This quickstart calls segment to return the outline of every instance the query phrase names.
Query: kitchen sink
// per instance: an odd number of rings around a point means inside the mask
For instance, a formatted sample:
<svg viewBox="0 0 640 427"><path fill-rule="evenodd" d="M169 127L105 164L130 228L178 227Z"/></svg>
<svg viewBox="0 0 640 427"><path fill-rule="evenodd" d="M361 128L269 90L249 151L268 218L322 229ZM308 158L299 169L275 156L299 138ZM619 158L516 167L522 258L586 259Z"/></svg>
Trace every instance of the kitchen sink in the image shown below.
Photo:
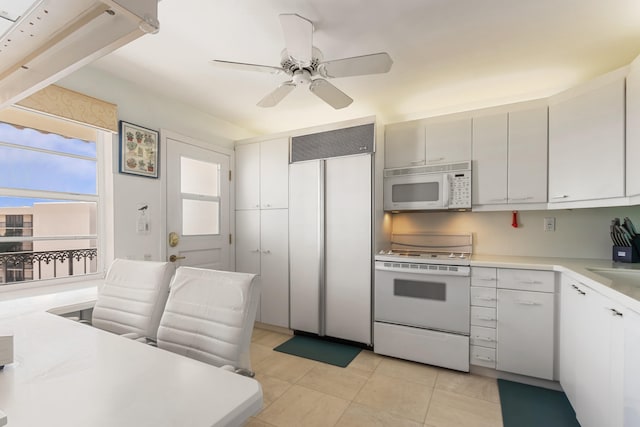
<svg viewBox="0 0 640 427"><path fill-rule="evenodd" d="M586 268L588 270L595 274L611 280L621 285L630 286L640 286L640 270L624 269L615 269L593 268Z"/></svg>

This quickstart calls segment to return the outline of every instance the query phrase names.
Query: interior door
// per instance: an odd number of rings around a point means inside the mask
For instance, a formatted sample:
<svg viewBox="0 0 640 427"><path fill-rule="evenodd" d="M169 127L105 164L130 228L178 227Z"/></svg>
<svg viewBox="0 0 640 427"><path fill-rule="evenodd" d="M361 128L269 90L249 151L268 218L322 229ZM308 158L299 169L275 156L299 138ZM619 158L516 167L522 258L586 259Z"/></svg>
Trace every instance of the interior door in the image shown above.
<svg viewBox="0 0 640 427"><path fill-rule="evenodd" d="M223 270L231 270L230 257L230 183L229 176L230 154L214 148L205 148L196 141L176 135L171 135L163 138L166 145L166 172L167 192L166 196L167 214L167 257L178 265Z"/></svg>

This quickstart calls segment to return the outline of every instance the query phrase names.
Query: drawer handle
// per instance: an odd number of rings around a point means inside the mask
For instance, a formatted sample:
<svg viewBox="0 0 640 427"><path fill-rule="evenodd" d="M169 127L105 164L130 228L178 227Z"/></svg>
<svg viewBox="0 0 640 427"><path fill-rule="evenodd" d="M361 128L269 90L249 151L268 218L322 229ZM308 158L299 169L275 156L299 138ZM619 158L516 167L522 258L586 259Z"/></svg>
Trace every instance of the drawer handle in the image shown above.
<svg viewBox="0 0 640 427"><path fill-rule="evenodd" d="M494 359L490 357L486 356L474 355L474 358L481 360L487 361L490 362L494 362Z"/></svg>
<svg viewBox="0 0 640 427"><path fill-rule="evenodd" d="M522 201L534 199L533 198L532 196L527 196L529 197L512 198L509 200L514 201Z"/></svg>
<svg viewBox="0 0 640 427"><path fill-rule="evenodd" d="M491 317L485 316L477 316L476 319L486 321L496 321L496 319Z"/></svg>
<svg viewBox="0 0 640 427"><path fill-rule="evenodd" d="M541 281L540 281L520 281L521 284L530 285L540 285L545 283Z"/></svg>
<svg viewBox="0 0 640 427"><path fill-rule="evenodd" d="M496 340L492 338L479 336L475 336L472 338L479 340L489 342L496 342Z"/></svg>
<svg viewBox="0 0 640 427"><path fill-rule="evenodd" d="M484 278L480 278L480 280L485 281L492 281L492 282L497 280L497 278L486 278L482 277Z"/></svg>
<svg viewBox="0 0 640 427"><path fill-rule="evenodd" d="M473 299L476 299L482 301L495 301L498 299L491 297L477 297Z"/></svg>
<svg viewBox="0 0 640 427"><path fill-rule="evenodd" d="M541 305L543 304L533 301L521 300L517 300L516 303L522 305L527 305L532 306L537 305Z"/></svg>

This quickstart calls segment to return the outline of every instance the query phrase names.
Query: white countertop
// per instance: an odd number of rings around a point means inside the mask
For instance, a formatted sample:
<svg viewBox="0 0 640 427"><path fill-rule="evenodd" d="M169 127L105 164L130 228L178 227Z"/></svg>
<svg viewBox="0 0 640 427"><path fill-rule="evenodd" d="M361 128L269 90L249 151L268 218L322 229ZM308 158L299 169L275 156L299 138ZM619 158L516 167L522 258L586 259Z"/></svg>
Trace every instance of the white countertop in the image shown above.
<svg viewBox="0 0 640 427"><path fill-rule="evenodd" d="M503 255L473 255L470 262L472 267L516 268L555 271L568 274L577 280L619 303L631 309L640 313L640 264L614 262L609 260L541 257L507 256ZM620 279L614 280L603 276L592 270L598 269L633 272L638 274L637 281Z"/></svg>
<svg viewBox="0 0 640 427"><path fill-rule="evenodd" d="M24 314L47 311L56 314L65 314L90 308L94 306L97 297L98 287L104 281L100 280L91 280L61 285L45 286L14 291L0 293L0 319L9 318Z"/></svg>

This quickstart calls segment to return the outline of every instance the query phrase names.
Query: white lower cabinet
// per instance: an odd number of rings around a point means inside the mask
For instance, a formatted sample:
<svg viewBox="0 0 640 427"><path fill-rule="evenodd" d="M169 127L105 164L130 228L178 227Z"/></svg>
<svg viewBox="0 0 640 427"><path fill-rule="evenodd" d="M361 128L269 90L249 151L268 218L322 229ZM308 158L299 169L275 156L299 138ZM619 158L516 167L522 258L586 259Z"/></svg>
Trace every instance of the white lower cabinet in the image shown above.
<svg viewBox="0 0 640 427"><path fill-rule="evenodd" d="M517 269L497 269L497 342L496 369L502 371L550 380L554 380L555 340L555 273L551 271L544 271Z"/></svg>
<svg viewBox="0 0 640 427"><path fill-rule="evenodd" d="M599 427L603 426L618 427L625 425L639 425L623 423L623 412L625 365L625 309L582 283L563 275L561 287L560 349L560 382L576 413L577 418L582 427ZM637 359L632 362L637 364Z"/></svg>
<svg viewBox="0 0 640 427"><path fill-rule="evenodd" d="M497 277L496 268L480 267L473 267L471 273L470 301L471 305L470 334L470 364L495 369L496 365L496 323L497 319L496 310L496 285Z"/></svg>
<svg viewBox="0 0 640 427"><path fill-rule="evenodd" d="M550 293L503 289L498 289L497 293L498 301L497 349L496 366L498 370L520 374L550 380L554 380L554 294Z"/></svg>
<svg viewBox="0 0 640 427"><path fill-rule="evenodd" d="M250 210L236 211L236 271L258 274L261 285L261 291L258 321L272 325L289 328L289 287L288 264L288 209L270 209L268 210Z"/></svg>
<svg viewBox="0 0 640 427"><path fill-rule="evenodd" d="M624 427L633 427L640 426L640 314L632 311L627 311L625 322L624 368L623 409Z"/></svg>

